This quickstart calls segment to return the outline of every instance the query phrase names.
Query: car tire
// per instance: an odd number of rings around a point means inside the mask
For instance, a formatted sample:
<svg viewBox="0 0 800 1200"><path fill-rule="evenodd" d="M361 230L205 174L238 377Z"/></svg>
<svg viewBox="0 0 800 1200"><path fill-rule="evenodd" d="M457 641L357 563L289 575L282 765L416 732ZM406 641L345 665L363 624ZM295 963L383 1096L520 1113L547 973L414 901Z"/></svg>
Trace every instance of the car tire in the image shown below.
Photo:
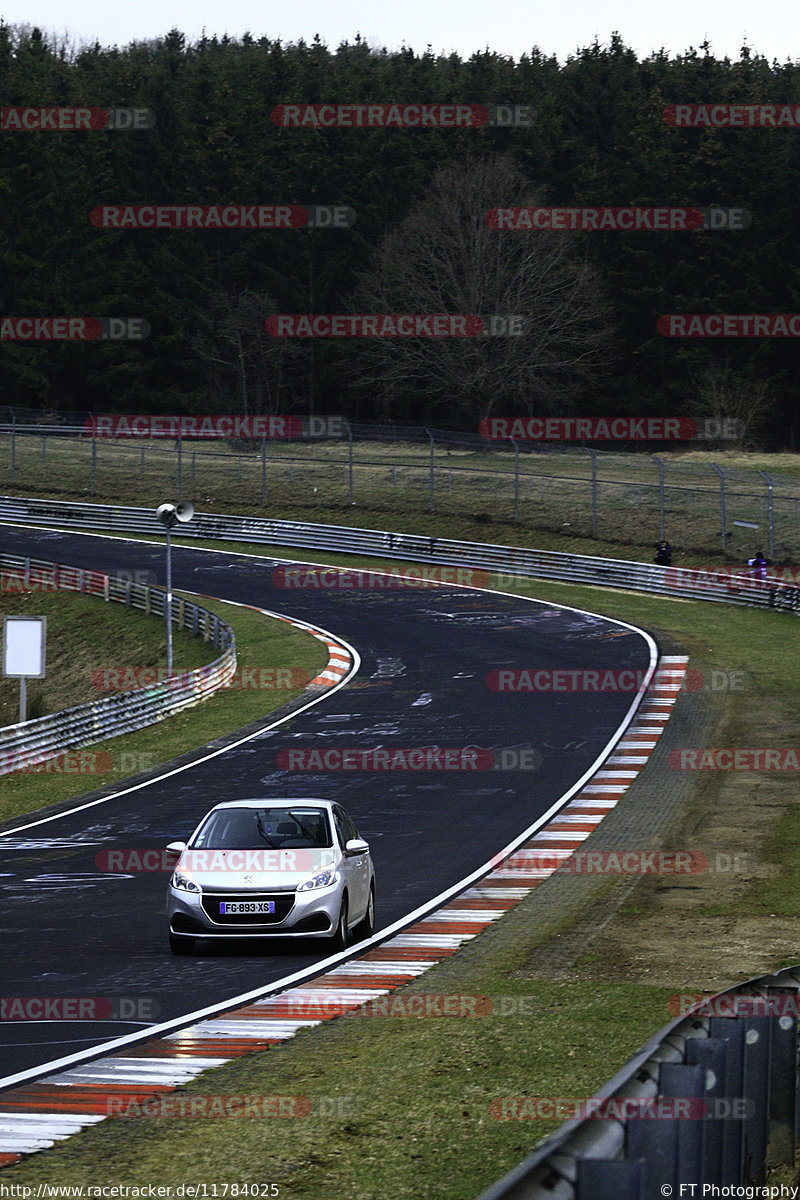
<svg viewBox="0 0 800 1200"><path fill-rule="evenodd" d="M347 923L349 912L349 908L347 894L343 898L339 914L336 931L332 940L332 944L334 951L341 951L347 948L349 941L349 932Z"/></svg>
<svg viewBox="0 0 800 1200"><path fill-rule="evenodd" d="M373 935L375 923L375 890L374 883L371 883L367 908L365 915L361 922L356 927L354 933L355 939L359 941L365 940Z"/></svg>
<svg viewBox="0 0 800 1200"><path fill-rule="evenodd" d="M170 932L169 937L169 943L171 952L177 956L186 956L190 955L194 952L195 944L195 939L183 936L177 936Z"/></svg>

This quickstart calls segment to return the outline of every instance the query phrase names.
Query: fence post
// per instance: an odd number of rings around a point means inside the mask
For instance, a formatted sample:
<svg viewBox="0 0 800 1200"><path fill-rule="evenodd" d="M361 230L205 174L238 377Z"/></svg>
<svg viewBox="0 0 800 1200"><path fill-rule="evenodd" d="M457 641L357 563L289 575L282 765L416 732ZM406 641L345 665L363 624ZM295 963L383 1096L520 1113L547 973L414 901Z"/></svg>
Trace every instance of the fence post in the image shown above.
<svg viewBox="0 0 800 1200"><path fill-rule="evenodd" d="M432 513L435 507L434 469L434 439L430 430L426 426L425 431L429 437L430 443L429 476L429 511Z"/></svg>
<svg viewBox="0 0 800 1200"><path fill-rule="evenodd" d="M179 500L182 495L182 437L180 427L179 428L177 439L177 493Z"/></svg>
<svg viewBox="0 0 800 1200"><path fill-rule="evenodd" d="M353 444L352 429L349 422L347 422L348 438L348 498L350 503L353 503Z"/></svg>
<svg viewBox="0 0 800 1200"><path fill-rule="evenodd" d="M11 454L11 484L15 484L16 452L16 427L15 414L12 409Z"/></svg>
<svg viewBox="0 0 800 1200"><path fill-rule="evenodd" d="M261 460L261 504L264 505L266 501L266 446L267 442L266 435L262 435Z"/></svg>
<svg viewBox="0 0 800 1200"><path fill-rule="evenodd" d="M711 468L717 472L720 480L720 504L721 526L721 541L723 553L726 551L727 542L726 519L726 505L725 482L723 470L716 463L710 463Z"/></svg>
<svg viewBox="0 0 800 1200"><path fill-rule="evenodd" d="M514 521L519 521L519 490L520 486L519 471L519 446L515 439L510 439L514 448L515 462L514 495L515 493Z"/></svg>
<svg viewBox="0 0 800 1200"><path fill-rule="evenodd" d="M597 457L596 452L583 444L584 451L590 455L592 460L592 478L591 491L592 513L592 536L596 538L597 530Z"/></svg>
<svg viewBox="0 0 800 1200"><path fill-rule="evenodd" d="M769 533L769 556L772 561L774 558L774 519L773 494L773 481L766 472L759 470L758 473L766 480L768 487L768 511Z"/></svg>
<svg viewBox="0 0 800 1200"><path fill-rule="evenodd" d="M95 496L96 469L97 451L96 438L93 434L92 438L91 459L91 476L90 495Z"/></svg>
<svg viewBox="0 0 800 1200"><path fill-rule="evenodd" d="M660 511L659 534L659 540L665 540L665 487L664 483L665 477L665 468L663 463L656 454L651 456L658 466L659 472L659 493Z"/></svg>

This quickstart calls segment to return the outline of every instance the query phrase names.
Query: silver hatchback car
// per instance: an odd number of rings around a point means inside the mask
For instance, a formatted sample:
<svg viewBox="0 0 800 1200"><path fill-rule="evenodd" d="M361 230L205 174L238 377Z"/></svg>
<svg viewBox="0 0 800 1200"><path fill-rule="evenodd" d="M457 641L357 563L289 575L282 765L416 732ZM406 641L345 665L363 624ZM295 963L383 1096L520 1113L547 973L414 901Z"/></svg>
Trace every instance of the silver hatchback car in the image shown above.
<svg viewBox="0 0 800 1200"><path fill-rule="evenodd" d="M360 838L352 821L338 803L319 799L288 799L251 798L220 803L205 816L187 842L171 842L166 849L178 857L169 883L167 903L170 948L175 955L190 954L197 938L329 938L335 951L346 948L352 935L359 941L373 934L375 916L375 874L368 843Z"/></svg>

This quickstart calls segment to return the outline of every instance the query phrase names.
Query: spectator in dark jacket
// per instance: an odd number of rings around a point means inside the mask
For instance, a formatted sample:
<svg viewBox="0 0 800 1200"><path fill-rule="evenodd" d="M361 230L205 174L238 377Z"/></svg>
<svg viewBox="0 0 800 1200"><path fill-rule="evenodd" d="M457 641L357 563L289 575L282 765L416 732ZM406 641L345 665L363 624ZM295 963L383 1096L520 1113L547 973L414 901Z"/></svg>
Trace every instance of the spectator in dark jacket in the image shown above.
<svg viewBox="0 0 800 1200"><path fill-rule="evenodd" d="M766 579L767 575L767 571L768 561L759 548L754 557L748 560L748 565L754 568L753 574L756 579Z"/></svg>

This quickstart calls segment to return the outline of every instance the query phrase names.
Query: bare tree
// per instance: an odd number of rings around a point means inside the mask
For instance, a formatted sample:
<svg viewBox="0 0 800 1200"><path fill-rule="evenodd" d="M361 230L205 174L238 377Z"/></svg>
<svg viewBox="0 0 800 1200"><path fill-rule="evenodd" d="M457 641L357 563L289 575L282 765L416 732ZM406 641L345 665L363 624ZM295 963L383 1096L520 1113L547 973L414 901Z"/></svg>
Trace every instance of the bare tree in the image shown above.
<svg viewBox="0 0 800 1200"><path fill-rule="evenodd" d="M763 432L775 409L775 399L770 393L770 385L766 380L754 377L749 371L743 372L723 365L715 364L707 368L700 377L698 383L697 415L710 418L716 422L720 430L720 444L729 449L753 446L759 434ZM738 435L734 440L724 435L724 431L731 429L730 422L734 422Z"/></svg>
<svg viewBox="0 0 800 1200"><path fill-rule="evenodd" d="M277 306L268 295L245 290L237 294L218 292L212 298L210 328L192 339L192 346L201 361L206 378L208 394L219 411L234 411L243 415L257 415L282 411L287 381L287 369L303 351L286 339L271 338L265 331L265 319Z"/></svg>
<svg viewBox="0 0 800 1200"><path fill-rule="evenodd" d="M380 387L379 407L385 417L397 413L445 417L468 424L496 413L562 413L611 356L610 309L595 274L576 243L583 235L564 232L498 230L489 226L486 214L495 207L530 207L544 204L542 192L533 188L510 157L473 158L437 171L428 193L382 242L370 270L362 276L353 297L355 310L367 313L449 313L524 317L524 334L451 338L368 338L359 344L357 381L374 395Z"/></svg>

